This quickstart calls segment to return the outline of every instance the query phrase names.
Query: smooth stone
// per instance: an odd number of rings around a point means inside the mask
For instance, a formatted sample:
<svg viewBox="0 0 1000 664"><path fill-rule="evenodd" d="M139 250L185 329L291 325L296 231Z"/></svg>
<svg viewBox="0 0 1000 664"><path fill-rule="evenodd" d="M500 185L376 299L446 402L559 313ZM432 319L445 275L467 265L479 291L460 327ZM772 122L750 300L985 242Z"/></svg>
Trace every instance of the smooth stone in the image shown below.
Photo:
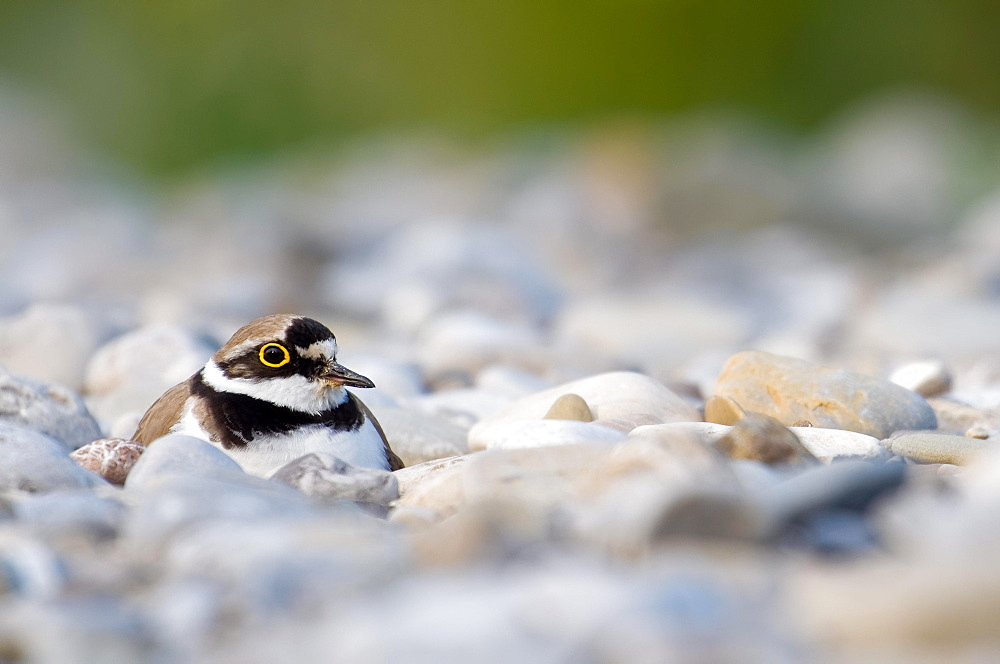
<svg viewBox="0 0 1000 664"><path fill-rule="evenodd" d="M875 500L886 493L901 487L907 476L906 465L899 460L877 461L858 459L842 459L832 463L809 468L762 492L760 496L764 506L774 520L774 527L780 530L795 520L823 510L844 510L862 512L868 509Z"/></svg>
<svg viewBox="0 0 1000 664"><path fill-rule="evenodd" d="M938 421L938 428L942 433L947 432L964 433L969 436L969 430L978 435L970 436L978 438L993 436L1000 434L1000 412L994 409L984 409L971 406L948 398L932 397L927 401L934 410Z"/></svg>
<svg viewBox="0 0 1000 664"><path fill-rule="evenodd" d="M945 363L939 360L928 360L906 364L893 371L889 378L892 382L926 397L936 396L950 391L953 381L952 376Z"/></svg>
<svg viewBox="0 0 1000 664"><path fill-rule="evenodd" d="M748 413L736 422L728 433L714 443L715 448L734 459L743 459L759 461L766 464L790 463L800 461L816 460L813 454L806 449L795 434L777 420L771 417L757 413Z"/></svg>
<svg viewBox="0 0 1000 664"><path fill-rule="evenodd" d="M328 455L311 453L297 459L281 467L272 475L271 479L291 486L313 498L350 500L358 503L385 508L394 500L399 497L399 489L397 479L391 472L353 466L338 458Z"/></svg>
<svg viewBox="0 0 1000 664"><path fill-rule="evenodd" d="M840 429L828 429L820 427L790 427L790 431L794 433L804 447L814 456L822 461L830 461L842 457L859 457L867 459L886 459L888 455L878 439L868 435Z"/></svg>
<svg viewBox="0 0 1000 664"><path fill-rule="evenodd" d="M592 413L586 401L578 395L573 393L569 393L559 396L542 419L573 420L583 422L593 422L594 418Z"/></svg>
<svg viewBox="0 0 1000 664"><path fill-rule="evenodd" d="M119 438L107 438L94 441L72 452L69 456L82 467L99 475L109 482L120 486L124 484L127 476L146 448L139 443Z"/></svg>
<svg viewBox="0 0 1000 664"><path fill-rule="evenodd" d="M746 411L734 400L729 398L716 395L708 398L705 403L705 421L730 426L736 423L746 415Z"/></svg>
<svg viewBox="0 0 1000 664"><path fill-rule="evenodd" d="M511 404L513 399L506 394L478 387L471 388L454 388L431 393L414 399L411 404L421 411L447 421L466 430L466 431L478 422L492 416Z"/></svg>
<svg viewBox="0 0 1000 664"><path fill-rule="evenodd" d="M466 463L471 457L466 455L443 458L425 462L403 468L394 472L398 482L400 494L404 495L414 488L419 486L430 478L454 466Z"/></svg>
<svg viewBox="0 0 1000 664"><path fill-rule="evenodd" d="M140 328L126 333L101 346L90 359L86 370L85 390L95 415L105 421L112 421L123 415L134 412L141 414L168 389L188 378L200 369L217 348L214 342L205 336L197 334L181 326L169 324L160 324Z"/></svg>
<svg viewBox="0 0 1000 664"><path fill-rule="evenodd" d="M445 419L410 409L373 407L372 410L385 433L391 448L408 466L436 459L464 454L468 453L467 430Z"/></svg>
<svg viewBox="0 0 1000 664"><path fill-rule="evenodd" d="M112 326L101 313L88 311L78 306L45 302L33 304L14 316L0 319L0 364L12 372L30 377L35 380L63 385L73 390L79 390L83 387L86 364L98 346L112 331Z"/></svg>
<svg viewBox="0 0 1000 664"><path fill-rule="evenodd" d="M100 477L80 467L69 458L67 449L58 440L39 432L0 421L0 491L13 490L32 492L43 492L61 489L74 489L98 486L105 483Z"/></svg>
<svg viewBox="0 0 1000 664"><path fill-rule="evenodd" d="M500 363L539 371L543 370L547 363L541 334L534 325L498 319L476 311L459 311L439 315L422 327L419 337L416 358L421 368L430 378L455 371L463 371L473 374L488 366Z"/></svg>
<svg viewBox="0 0 1000 664"><path fill-rule="evenodd" d="M9 536L0 538L0 588L6 587L10 594L31 600L51 601L60 595L69 583L69 571L65 560L46 544L33 537L29 538L23 536L11 538ZM6 620L11 606L7 604L0 620ZM0 625L0 632L6 635L10 632Z"/></svg>
<svg viewBox="0 0 1000 664"><path fill-rule="evenodd" d="M58 440L70 451L102 437L100 428L88 411L81 397L64 386L42 384L30 379L7 373L0 369L0 421L34 430Z"/></svg>
<svg viewBox="0 0 1000 664"><path fill-rule="evenodd" d="M538 420L522 420L499 422L481 430L477 441L479 445L478 449L519 449L593 442L613 443L623 440L627 434L595 423L564 420L542 419Z"/></svg>
<svg viewBox="0 0 1000 664"><path fill-rule="evenodd" d="M712 447L732 430L732 426L708 422L677 422L673 423L637 427L628 434L630 439L645 437L666 441L679 440L696 441L702 445Z"/></svg>
<svg viewBox="0 0 1000 664"><path fill-rule="evenodd" d="M165 478L177 477L184 478L250 478L235 461L221 450L206 441L193 437L176 434L171 434L155 440L150 444L128 474L125 484L125 489L143 489Z"/></svg>
<svg viewBox="0 0 1000 664"><path fill-rule="evenodd" d="M83 534L97 541L113 538L117 534L126 511L125 506L120 502L111 498L99 496L89 491L75 490L36 494L19 501L16 505L16 513L18 520L25 524L34 532L46 538L66 534Z"/></svg>
<svg viewBox="0 0 1000 664"><path fill-rule="evenodd" d="M934 412L923 397L891 382L860 374L814 364L803 360L756 351L745 351L730 357L716 384L715 395L733 398L746 410L770 415L787 425L805 419L818 427L844 429L884 439L898 430L935 429L937 424Z"/></svg>
<svg viewBox="0 0 1000 664"><path fill-rule="evenodd" d="M471 450L486 449L489 439L497 437L490 429L516 421L541 420L559 397L568 393L576 394L585 400L597 420L614 420L619 429L631 430L637 426L682 421L700 421L701 417L697 410L658 381L645 375L629 372L611 372L574 381L522 398L473 426L469 434L469 446Z"/></svg>
<svg viewBox="0 0 1000 664"><path fill-rule="evenodd" d="M994 441L984 440L963 436L920 432L904 434L884 440L882 444L893 453L922 463L943 463L961 465L967 464L979 455L998 446Z"/></svg>

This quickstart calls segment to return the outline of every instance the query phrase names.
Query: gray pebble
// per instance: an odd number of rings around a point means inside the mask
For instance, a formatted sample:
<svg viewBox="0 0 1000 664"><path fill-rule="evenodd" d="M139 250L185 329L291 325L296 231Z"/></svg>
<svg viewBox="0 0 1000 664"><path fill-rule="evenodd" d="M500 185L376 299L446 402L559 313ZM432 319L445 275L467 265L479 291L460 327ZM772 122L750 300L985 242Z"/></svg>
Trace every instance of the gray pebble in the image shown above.
<svg viewBox="0 0 1000 664"><path fill-rule="evenodd" d="M48 385L0 370L0 421L25 427L38 431L54 438L71 450L102 437L98 424L88 411L81 397L65 387L58 385Z"/></svg>
<svg viewBox="0 0 1000 664"><path fill-rule="evenodd" d="M384 515L386 506L399 497L398 481L391 472L372 469L355 467L335 457L313 453L305 455L280 468L272 475L272 479L296 488L309 496L319 498L351 500L367 506L382 508L379 512Z"/></svg>
<svg viewBox="0 0 1000 664"><path fill-rule="evenodd" d="M48 435L19 426L0 422L0 490L14 490L30 492L42 492L60 489L92 487L105 484L100 477L80 467L69 458L67 449L58 441Z"/></svg>

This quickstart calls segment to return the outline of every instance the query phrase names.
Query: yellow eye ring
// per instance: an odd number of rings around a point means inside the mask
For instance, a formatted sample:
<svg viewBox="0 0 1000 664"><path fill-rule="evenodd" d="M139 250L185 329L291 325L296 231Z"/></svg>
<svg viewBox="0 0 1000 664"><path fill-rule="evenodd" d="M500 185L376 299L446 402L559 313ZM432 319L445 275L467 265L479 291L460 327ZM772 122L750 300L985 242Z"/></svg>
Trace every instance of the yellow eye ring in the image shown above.
<svg viewBox="0 0 1000 664"><path fill-rule="evenodd" d="M273 368L281 367L290 362L290 355L288 350L280 344L276 343L268 343L261 347L259 353L260 362L266 366ZM275 353L267 353L271 348L275 348L281 351L283 357L278 361L273 361ZM271 360L265 358L266 353L272 356Z"/></svg>

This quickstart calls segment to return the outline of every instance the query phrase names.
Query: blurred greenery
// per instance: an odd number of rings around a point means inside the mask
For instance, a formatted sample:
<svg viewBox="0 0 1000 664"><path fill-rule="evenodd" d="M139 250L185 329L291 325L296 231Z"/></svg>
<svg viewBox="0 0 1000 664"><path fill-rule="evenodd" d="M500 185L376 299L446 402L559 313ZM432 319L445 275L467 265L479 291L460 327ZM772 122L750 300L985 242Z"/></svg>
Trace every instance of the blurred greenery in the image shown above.
<svg viewBox="0 0 1000 664"><path fill-rule="evenodd" d="M256 2L225 0L119 1L11 0L0 4L0 80L55 98L80 136L148 174L173 175L219 159L246 158L317 141L334 141L369 131L433 129L473 138L526 126L597 121L622 116L643 118L707 107L736 107L793 127L810 127L857 97L889 85L916 85L950 94L980 110L1000 111L996 66L1000 61L1000 15L993 0L763 0L754 3L711 0L549 0L463 1L363 0Z"/></svg>

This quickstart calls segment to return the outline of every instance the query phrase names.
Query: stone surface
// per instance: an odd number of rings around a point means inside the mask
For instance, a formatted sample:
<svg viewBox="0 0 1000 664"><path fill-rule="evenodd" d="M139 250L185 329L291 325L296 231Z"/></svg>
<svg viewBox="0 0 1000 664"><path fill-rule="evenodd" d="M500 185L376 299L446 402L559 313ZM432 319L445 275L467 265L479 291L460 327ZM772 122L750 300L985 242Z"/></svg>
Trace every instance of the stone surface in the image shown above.
<svg viewBox="0 0 1000 664"><path fill-rule="evenodd" d="M556 399L552 406L543 417L543 419L572 420L584 422L592 422L594 419L592 412L584 399L576 394L568 393L562 395Z"/></svg>
<svg viewBox="0 0 1000 664"><path fill-rule="evenodd" d="M101 431L80 397L65 387L40 383L0 370L0 421L32 429L56 439L72 450L101 437Z"/></svg>
<svg viewBox="0 0 1000 664"><path fill-rule="evenodd" d="M938 421L938 429L943 433L953 433L962 434L971 430L981 432L974 437L988 437L1000 434L1000 411L993 409L981 409L947 398L929 398L928 402L934 410Z"/></svg>
<svg viewBox="0 0 1000 664"><path fill-rule="evenodd" d="M467 430L445 419L411 409L373 407L372 409L384 431L392 449L408 466L436 459L468 453Z"/></svg>
<svg viewBox="0 0 1000 664"><path fill-rule="evenodd" d="M349 500L367 505L385 508L400 495L397 480L391 472L372 469L355 467L337 458L327 455L309 454L293 461L280 468L272 475L271 479L291 486L314 498Z"/></svg>
<svg viewBox="0 0 1000 664"><path fill-rule="evenodd" d="M895 436L883 441L883 445L892 453L925 463L944 463L962 465L969 463L977 456L996 447L996 441L979 439L963 436L920 432Z"/></svg>
<svg viewBox="0 0 1000 664"><path fill-rule="evenodd" d="M111 333L114 328L113 317L99 311L89 311L82 307L68 304L36 303L13 316L0 319L0 364L13 372L47 383L56 383L74 390L80 390L83 385L86 363L95 350Z"/></svg>
<svg viewBox="0 0 1000 664"><path fill-rule="evenodd" d="M119 438L106 438L94 441L72 452L69 456L82 467L101 476L107 481L116 485L123 485L128 474L146 448L142 445L133 441Z"/></svg>
<svg viewBox="0 0 1000 664"><path fill-rule="evenodd" d="M768 464L791 463L816 459L811 452L803 446L796 435L775 419L758 413L748 413L733 424L732 429L715 443L716 448L731 458L755 460Z"/></svg>
<svg viewBox="0 0 1000 664"><path fill-rule="evenodd" d="M133 330L114 339L100 347L93 355L87 365L85 387L89 402L95 415L103 420L111 421L123 415L134 412L141 414L166 390L188 378L200 368L217 348L217 344L210 339L177 325L159 324Z"/></svg>
<svg viewBox="0 0 1000 664"><path fill-rule="evenodd" d="M67 449L58 441L42 433L0 421L0 490L12 490L30 492L44 492L62 489L73 489L93 487L103 483L100 477L80 467L69 458Z"/></svg>
<svg viewBox="0 0 1000 664"><path fill-rule="evenodd" d="M540 419L538 420L519 420L499 422L475 429L475 439L470 431L469 437L470 447L475 445L475 449L514 449L576 444L590 442L602 442L613 443L624 439L627 434L619 430L603 426L597 423L558 419Z"/></svg>
<svg viewBox="0 0 1000 664"><path fill-rule="evenodd" d="M249 478L235 461L219 449L207 442L193 437L173 434L156 439L151 443L127 476L125 487L129 489L139 489L171 477L191 478L202 477L235 477L244 476Z"/></svg>
<svg viewBox="0 0 1000 664"><path fill-rule="evenodd" d="M727 397L715 395L707 399L705 403L705 421L730 426L734 424L746 415L746 411L734 400Z"/></svg>
<svg viewBox="0 0 1000 664"><path fill-rule="evenodd" d="M564 394L577 394L586 401L595 417L595 425L606 422L625 432L642 425L681 421L697 421L702 418L692 406L654 379L637 373L615 372L581 379L522 398L492 416L485 418L474 426L469 432L469 447L473 450L486 448L488 440L497 436L491 430L511 422L542 419L557 399Z"/></svg>
<svg viewBox="0 0 1000 664"><path fill-rule="evenodd" d="M906 364L893 371L889 378L893 382L905 388L913 391L925 397L930 397L947 393L951 389L953 378L945 363L938 359Z"/></svg>
<svg viewBox="0 0 1000 664"><path fill-rule="evenodd" d="M802 360L755 351L746 351L733 356L726 364L715 388L715 395L732 398L747 410L769 415L788 425L803 419L818 427L844 429L883 438L899 430L934 429L937 424L933 410L920 395L887 381L834 368L820 366Z"/></svg>
<svg viewBox="0 0 1000 664"><path fill-rule="evenodd" d="M807 449L817 458L824 461L829 461L841 457L861 457L867 459L883 459L887 456L886 451L875 437L850 431L838 429L828 429L820 427L791 427L791 431L795 434L803 446Z"/></svg>

